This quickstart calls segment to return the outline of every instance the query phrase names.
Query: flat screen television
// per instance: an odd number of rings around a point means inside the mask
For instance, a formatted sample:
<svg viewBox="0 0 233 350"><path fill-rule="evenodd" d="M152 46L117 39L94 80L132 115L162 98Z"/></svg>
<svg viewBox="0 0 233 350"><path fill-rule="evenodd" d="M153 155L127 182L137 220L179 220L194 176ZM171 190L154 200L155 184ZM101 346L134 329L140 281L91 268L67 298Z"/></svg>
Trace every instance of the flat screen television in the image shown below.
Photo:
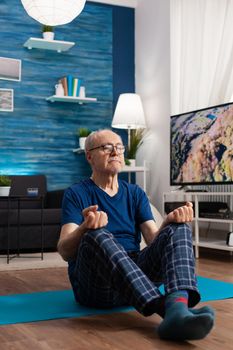
<svg viewBox="0 0 233 350"><path fill-rule="evenodd" d="M171 186L182 185L180 186L191 185L203 185L226 184L233 184L233 102L219 105L177 115L171 116L170 121L170 182Z"/></svg>

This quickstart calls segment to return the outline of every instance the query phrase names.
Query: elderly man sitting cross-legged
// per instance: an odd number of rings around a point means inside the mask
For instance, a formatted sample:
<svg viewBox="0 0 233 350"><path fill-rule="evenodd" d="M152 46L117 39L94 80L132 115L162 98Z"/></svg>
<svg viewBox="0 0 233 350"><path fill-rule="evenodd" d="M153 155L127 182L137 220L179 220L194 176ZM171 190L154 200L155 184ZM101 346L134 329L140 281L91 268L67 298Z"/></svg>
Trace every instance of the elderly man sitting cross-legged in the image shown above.
<svg viewBox="0 0 233 350"><path fill-rule="evenodd" d="M157 312L163 319L158 329L159 336L164 339L180 340L201 339L209 333L214 324L214 311L208 306L198 309L191 308L199 302L200 298L196 282L191 230L186 223L192 221L193 217L192 203L188 203L170 213L158 230L152 214L148 199L144 191L138 186L118 179L118 175L124 164L124 146L120 137L115 133L109 130L102 130L90 134L86 141L86 157L92 169L92 177L71 186L65 193L63 201L63 224L58 245L58 250L61 255L68 263L69 276L76 300L82 305L100 308L109 308L122 305L131 305L145 317ZM139 246L142 234L148 246L140 252ZM165 296L161 295L158 285L163 283L165 288Z"/></svg>

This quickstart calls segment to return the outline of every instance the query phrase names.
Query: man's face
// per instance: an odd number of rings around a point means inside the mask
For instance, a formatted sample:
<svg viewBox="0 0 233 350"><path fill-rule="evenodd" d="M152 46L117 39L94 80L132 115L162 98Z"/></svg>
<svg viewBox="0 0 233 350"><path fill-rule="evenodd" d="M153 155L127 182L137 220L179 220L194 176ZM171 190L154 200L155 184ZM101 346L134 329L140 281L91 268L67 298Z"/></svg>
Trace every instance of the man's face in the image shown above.
<svg viewBox="0 0 233 350"><path fill-rule="evenodd" d="M121 170L124 165L124 153L122 153L122 148L123 146L121 138L116 134L110 131L103 131L98 134L95 140L95 143L90 151L87 151L87 159L91 166L93 171L100 173L109 174L115 174L121 171Z"/></svg>

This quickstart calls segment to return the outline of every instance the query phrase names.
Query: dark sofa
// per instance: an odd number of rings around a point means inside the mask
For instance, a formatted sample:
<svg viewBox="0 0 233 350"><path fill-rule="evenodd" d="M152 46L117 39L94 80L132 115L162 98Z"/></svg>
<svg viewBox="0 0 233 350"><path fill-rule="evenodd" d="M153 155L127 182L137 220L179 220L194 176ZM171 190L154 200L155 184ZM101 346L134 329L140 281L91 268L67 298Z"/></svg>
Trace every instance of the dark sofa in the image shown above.
<svg viewBox="0 0 233 350"><path fill-rule="evenodd" d="M43 200L43 214L44 246L44 251L55 251L60 232L61 214L61 206L64 190L47 191L46 175L16 175L14 176L10 176L12 180L10 196L19 196L28 197L27 192L27 188L38 188L38 197L42 196L42 199L34 198L33 200L23 199L20 200L20 249L22 252L33 251L40 251L41 247L41 200ZM7 247L7 239L8 205L7 200L0 197L0 252L5 254ZM18 204L16 200L10 200L10 237L9 246L12 251L15 251L17 247L18 211Z"/></svg>

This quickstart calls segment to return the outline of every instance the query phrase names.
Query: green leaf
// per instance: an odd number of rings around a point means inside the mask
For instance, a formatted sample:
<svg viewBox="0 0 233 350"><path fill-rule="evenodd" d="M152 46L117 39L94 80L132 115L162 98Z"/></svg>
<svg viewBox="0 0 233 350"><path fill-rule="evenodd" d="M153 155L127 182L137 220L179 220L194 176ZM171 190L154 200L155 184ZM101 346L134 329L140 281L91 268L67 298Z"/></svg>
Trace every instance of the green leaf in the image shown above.
<svg viewBox="0 0 233 350"><path fill-rule="evenodd" d="M0 186L7 187L7 186L11 186L11 180L8 176L4 175L0 175Z"/></svg>
<svg viewBox="0 0 233 350"><path fill-rule="evenodd" d="M127 154L127 158L130 159L135 159L136 157L136 153L138 149L142 143L142 140L144 135L145 129L137 129L135 130L130 130L130 144L128 148Z"/></svg>

